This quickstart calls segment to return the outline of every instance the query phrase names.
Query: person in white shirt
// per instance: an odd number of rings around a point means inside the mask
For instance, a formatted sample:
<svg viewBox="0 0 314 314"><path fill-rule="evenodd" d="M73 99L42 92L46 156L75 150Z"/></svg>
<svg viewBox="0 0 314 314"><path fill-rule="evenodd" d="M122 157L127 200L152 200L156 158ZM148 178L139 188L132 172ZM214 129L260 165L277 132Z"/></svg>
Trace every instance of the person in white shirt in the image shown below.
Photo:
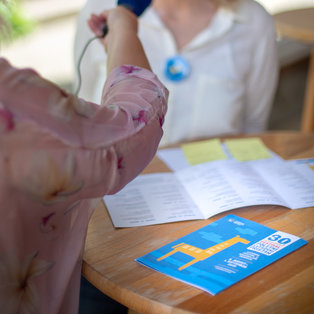
<svg viewBox="0 0 314 314"><path fill-rule="evenodd" d="M165 120L163 137L160 146L191 140L229 134L260 132L266 129L276 87L279 71L275 31L272 18L261 5L252 0L153 0L151 6L147 8L140 18L139 27L139 35L153 70L170 91L168 110ZM79 96L95 102L100 100L103 83L106 79L106 56L101 45L95 41L87 50L81 64L82 84ZM76 65L84 45L92 35L85 23L91 13L98 13L116 5L116 0L88 0L78 16L74 52Z"/></svg>

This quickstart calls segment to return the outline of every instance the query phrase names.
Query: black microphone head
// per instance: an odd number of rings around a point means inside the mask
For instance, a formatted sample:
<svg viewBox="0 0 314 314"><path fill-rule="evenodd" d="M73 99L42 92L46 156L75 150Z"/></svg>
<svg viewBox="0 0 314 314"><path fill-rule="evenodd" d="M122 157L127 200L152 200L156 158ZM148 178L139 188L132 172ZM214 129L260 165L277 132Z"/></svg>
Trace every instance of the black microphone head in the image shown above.
<svg viewBox="0 0 314 314"><path fill-rule="evenodd" d="M118 0L117 4L120 5L121 5L132 11L132 12L138 16L140 16L149 5L151 4L152 0Z"/></svg>

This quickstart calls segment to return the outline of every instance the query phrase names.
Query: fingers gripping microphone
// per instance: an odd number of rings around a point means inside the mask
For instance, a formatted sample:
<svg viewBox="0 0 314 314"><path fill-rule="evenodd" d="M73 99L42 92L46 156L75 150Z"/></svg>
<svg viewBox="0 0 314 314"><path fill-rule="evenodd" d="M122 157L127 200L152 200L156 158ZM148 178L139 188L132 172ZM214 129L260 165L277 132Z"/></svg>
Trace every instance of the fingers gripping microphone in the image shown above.
<svg viewBox="0 0 314 314"><path fill-rule="evenodd" d="M150 4L152 0L118 0L116 5L120 5L124 7L133 12L136 16L140 16ZM103 30L103 36L107 36L106 35L108 31L108 27L107 24L105 24Z"/></svg>
<svg viewBox="0 0 314 314"><path fill-rule="evenodd" d="M118 0L116 5L120 5L123 6L134 13L136 16L140 16L150 4L152 0ZM73 93L77 96L79 92L81 87L81 75L80 68L81 62L89 44L96 39L102 38L106 36L108 32L108 27L106 23L103 28L103 35L101 36L97 36L93 37L88 41L84 47L79 59L78 62L77 66L78 84L76 91Z"/></svg>

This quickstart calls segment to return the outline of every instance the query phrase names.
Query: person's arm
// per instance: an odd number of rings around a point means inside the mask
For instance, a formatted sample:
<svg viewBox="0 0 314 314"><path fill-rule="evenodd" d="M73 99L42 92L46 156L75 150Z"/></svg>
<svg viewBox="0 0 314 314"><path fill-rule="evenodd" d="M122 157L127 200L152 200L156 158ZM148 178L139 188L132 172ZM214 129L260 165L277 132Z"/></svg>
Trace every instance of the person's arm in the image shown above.
<svg viewBox="0 0 314 314"><path fill-rule="evenodd" d="M107 69L108 73L115 68L122 65L130 64L151 70L150 66L141 43L137 35L137 29L138 25L137 18L132 12L121 6L109 11L105 11L99 15L92 15L89 21L89 25L92 30L98 36L102 35L102 28L106 22L108 26L108 33L102 40L108 56L107 63Z"/></svg>
<svg viewBox="0 0 314 314"><path fill-rule="evenodd" d="M279 71L279 64L276 40L275 28L271 16L267 16L267 18L259 27L258 32L256 32L256 41L254 44L254 50L251 61L250 72L247 78L246 93L246 107L244 123L244 132L248 133L252 133L264 131L267 127L268 121L272 107L278 79Z"/></svg>
<svg viewBox="0 0 314 314"><path fill-rule="evenodd" d="M10 158L5 175L11 176L8 182L19 190L24 191L33 199L52 202L62 199L72 201L80 199L98 197L116 192L141 172L154 156L163 132L162 126L167 107L167 90L151 71L134 66L120 66L111 71L106 82L101 106L80 99L39 76L35 71L28 69L19 70L13 67L4 59L0 58L0 145Z"/></svg>

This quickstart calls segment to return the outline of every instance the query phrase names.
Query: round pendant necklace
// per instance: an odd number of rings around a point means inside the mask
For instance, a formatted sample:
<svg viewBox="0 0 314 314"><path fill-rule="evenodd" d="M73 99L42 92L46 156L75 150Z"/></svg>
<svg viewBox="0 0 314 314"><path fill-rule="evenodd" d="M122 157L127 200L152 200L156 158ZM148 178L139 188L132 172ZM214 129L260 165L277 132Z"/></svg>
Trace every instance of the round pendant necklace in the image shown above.
<svg viewBox="0 0 314 314"><path fill-rule="evenodd" d="M181 81L185 79L189 76L190 72L190 65L186 59L179 55L170 58L166 60L164 73L165 73L166 78L172 81L177 81L175 82Z"/></svg>

